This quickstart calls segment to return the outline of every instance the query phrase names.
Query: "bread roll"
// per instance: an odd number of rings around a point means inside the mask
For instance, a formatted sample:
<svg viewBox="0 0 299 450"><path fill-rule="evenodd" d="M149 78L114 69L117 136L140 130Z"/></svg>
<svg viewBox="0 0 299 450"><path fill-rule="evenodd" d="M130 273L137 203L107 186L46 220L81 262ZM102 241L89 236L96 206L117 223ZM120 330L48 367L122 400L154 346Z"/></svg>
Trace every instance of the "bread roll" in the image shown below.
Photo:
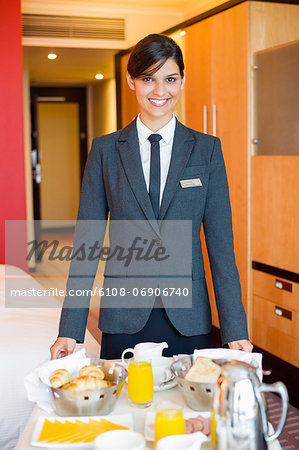
<svg viewBox="0 0 299 450"><path fill-rule="evenodd" d="M105 375L103 371L98 367L94 365L88 365L90 366L85 366L80 369L79 372L79 376L84 376L88 375L102 379L104 379Z"/></svg>
<svg viewBox="0 0 299 450"><path fill-rule="evenodd" d="M205 383L216 383L217 380L220 374L221 368L216 364L209 358L203 357L197 357L194 363L187 373L184 378L189 381Z"/></svg>
<svg viewBox="0 0 299 450"><path fill-rule="evenodd" d="M75 390L80 391L94 389L100 389L105 388L109 386L108 382L97 377L89 376L91 375L87 375L85 376L81 376L73 380L67 389L70 390Z"/></svg>
<svg viewBox="0 0 299 450"><path fill-rule="evenodd" d="M65 369L59 369L55 371L54 371L49 378L49 380L51 384L54 388L59 388L65 384L71 382L72 378L71 374Z"/></svg>

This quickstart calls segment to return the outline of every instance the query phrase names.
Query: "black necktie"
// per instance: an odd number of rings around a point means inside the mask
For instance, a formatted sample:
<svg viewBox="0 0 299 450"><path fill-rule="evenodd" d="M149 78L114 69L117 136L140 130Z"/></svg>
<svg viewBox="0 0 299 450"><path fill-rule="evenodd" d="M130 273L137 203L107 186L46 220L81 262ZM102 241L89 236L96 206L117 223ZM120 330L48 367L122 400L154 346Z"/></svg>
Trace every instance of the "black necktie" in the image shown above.
<svg viewBox="0 0 299 450"><path fill-rule="evenodd" d="M159 214L160 194L160 147L159 142L162 138L162 136L158 134L151 134L148 139L151 144L151 153L150 174L149 193L154 213L157 219Z"/></svg>

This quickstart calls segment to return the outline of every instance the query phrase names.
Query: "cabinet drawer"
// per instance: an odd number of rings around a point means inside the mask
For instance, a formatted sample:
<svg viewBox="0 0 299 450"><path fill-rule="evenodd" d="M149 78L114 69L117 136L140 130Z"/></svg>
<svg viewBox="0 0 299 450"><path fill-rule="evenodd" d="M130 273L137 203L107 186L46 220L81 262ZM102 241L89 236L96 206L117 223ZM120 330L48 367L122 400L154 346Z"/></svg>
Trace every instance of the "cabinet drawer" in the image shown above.
<svg viewBox="0 0 299 450"><path fill-rule="evenodd" d="M299 311L299 284L279 277L256 270L252 270L252 278L253 294L264 298L269 300L273 302L278 302L283 308Z"/></svg>
<svg viewBox="0 0 299 450"><path fill-rule="evenodd" d="M283 306L255 295L253 295L253 311L252 334L252 340L254 344L290 363L299 367L299 312L292 310L292 320L278 315L275 312L276 306Z"/></svg>

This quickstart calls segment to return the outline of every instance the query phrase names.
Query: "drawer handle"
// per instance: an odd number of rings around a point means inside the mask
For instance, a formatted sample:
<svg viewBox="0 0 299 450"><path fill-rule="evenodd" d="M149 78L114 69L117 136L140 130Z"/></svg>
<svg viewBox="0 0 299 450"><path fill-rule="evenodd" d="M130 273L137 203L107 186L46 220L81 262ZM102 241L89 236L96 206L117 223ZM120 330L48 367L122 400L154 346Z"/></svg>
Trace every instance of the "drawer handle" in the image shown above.
<svg viewBox="0 0 299 450"><path fill-rule="evenodd" d="M282 280L276 279L275 282L275 287L282 290L285 290L292 293L293 291L293 284Z"/></svg>
<svg viewBox="0 0 299 450"><path fill-rule="evenodd" d="M293 315L292 311L287 310L282 308L278 306L275 306L275 314L281 317L287 318L287 319L291 320L293 319Z"/></svg>

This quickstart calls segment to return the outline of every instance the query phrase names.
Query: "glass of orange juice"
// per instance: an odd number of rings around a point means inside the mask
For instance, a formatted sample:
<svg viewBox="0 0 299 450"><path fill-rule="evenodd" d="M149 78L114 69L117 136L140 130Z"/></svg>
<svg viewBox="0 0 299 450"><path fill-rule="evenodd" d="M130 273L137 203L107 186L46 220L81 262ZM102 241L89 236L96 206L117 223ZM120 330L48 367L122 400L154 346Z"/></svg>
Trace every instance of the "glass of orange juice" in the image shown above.
<svg viewBox="0 0 299 450"><path fill-rule="evenodd" d="M130 402L133 406L142 407L147 407L152 404L153 396L153 375L151 363L148 361L133 361L129 363L128 370L128 394Z"/></svg>
<svg viewBox="0 0 299 450"><path fill-rule="evenodd" d="M154 430L155 430L155 446L161 438L171 435L185 434L185 421L183 416L182 407L174 402L168 401L161 401L157 406L156 410Z"/></svg>

